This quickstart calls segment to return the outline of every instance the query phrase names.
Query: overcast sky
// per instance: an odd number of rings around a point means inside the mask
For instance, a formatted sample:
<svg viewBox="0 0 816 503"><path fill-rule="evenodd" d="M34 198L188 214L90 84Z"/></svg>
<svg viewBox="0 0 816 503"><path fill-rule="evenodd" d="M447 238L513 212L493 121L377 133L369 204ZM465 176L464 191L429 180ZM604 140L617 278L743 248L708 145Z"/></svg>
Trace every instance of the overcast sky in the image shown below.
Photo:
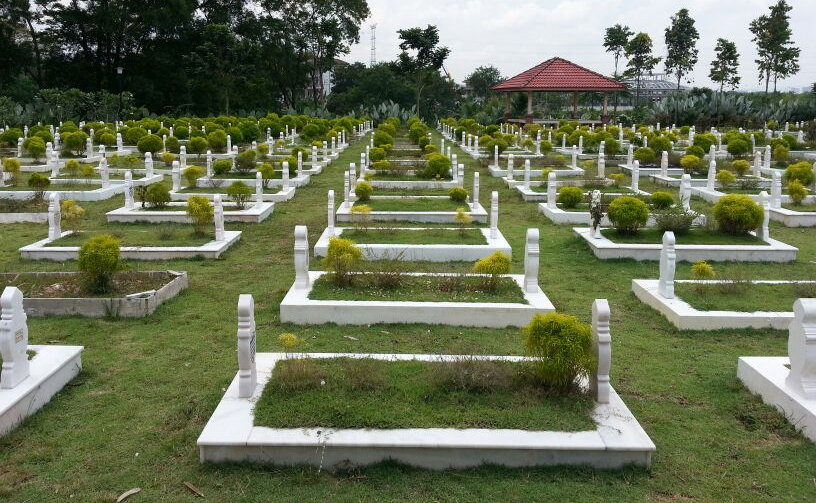
<svg viewBox="0 0 816 503"><path fill-rule="evenodd" d="M508 78L554 56L559 56L610 76L613 71L613 58L602 46L605 28L621 22L635 32L645 31L653 38L655 55L665 56L664 30L669 24L671 15L681 8L688 8L700 34L698 63L692 75L693 85L712 86L708 74L717 38L721 37L736 42L740 56L741 89L759 89L755 60L756 54L748 27L751 20L768 12L768 6L776 2L771 0L528 0L412 0L401 2L390 0L368 0L373 15L361 29L361 40L344 60L368 63L370 59L370 23L377 23L377 61L394 60L398 53L398 29L433 24L439 27L441 43L452 50L444 68L460 83L472 70L481 65L494 65ZM800 73L779 83L779 90L809 86L816 81L816 0L787 0L793 6L791 24L796 45L801 48ZM654 71L663 71L662 61Z"/></svg>

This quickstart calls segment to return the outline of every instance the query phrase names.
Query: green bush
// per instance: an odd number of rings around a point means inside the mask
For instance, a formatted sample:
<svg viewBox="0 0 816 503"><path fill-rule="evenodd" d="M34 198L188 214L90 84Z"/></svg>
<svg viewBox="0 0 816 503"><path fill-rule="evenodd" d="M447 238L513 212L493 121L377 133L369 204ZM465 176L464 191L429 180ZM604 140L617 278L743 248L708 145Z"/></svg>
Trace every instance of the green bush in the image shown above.
<svg viewBox="0 0 816 503"><path fill-rule="evenodd" d="M486 149L487 147L488 155L491 159L494 154L495 148L497 145L500 156L508 147L508 143L502 139L494 139L490 141L485 145Z"/></svg>
<svg viewBox="0 0 816 503"><path fill-rule="evenodd" d="M789 182L787 188L788 193L794 205L801 205L804 200L807 196L808 192L807 188L798 180L794 180Z"/></svg>
<svg viewBox="0 0 816 503"><path fill-rule="evenodd" d="M39 159L45 152L46 148L45 141L41 137L37 136L31 136L33 137L26 138L23 143L23 147L35 160L39 160Z"/></svg>
<svg viewBox="0 0 816 503"><path fill-rule="evenodd" d="M473 267L472 272L476 274L485 275L487 279L481 284L484 289L490 291L495 290L498 284L500 276L509 273L511 264L510 258L507 254L497 251L487 257L484 257L476 261Z"/></svg>
<svg viewBox="0 0 816 503"><path fill-rule="evenodd" d="M190 139L187 145L188 152L196 154L199 158L201 154L206 153L208 145L207 140L202 137L195 137ZM266 147L266 145L261 145L258 147L262 146Z"/></svg>
<svg viewBox="0 0 816 503"><path fill-rule="evenodd" d="M670 206L663 209L659 209L653 212L656 227L662 232L671 231L678 235L686 234L691 228L698 214L692 211L687 211L681 206Z"/></svg>
<svg viewBox="0 0 816 503"><path fill-rule="evenodd" d="M645 202L637 198L630 196L625 196L614 199L610 204L608 210L608 217L618 232L625 233L634 233L642 227L646 225L649 215L649 209Z"/></svg>
<svg viewBox="0 0 816 503"><path fill-rule="evenodd" d="M106 293L111 291L113 276L120 267L120 243L115 237L108 235L97 235L89 239L81 246L78 256L78 268L82 272L87 289L93 293Z"/></svg>
<svg viewBox="0 0 816 503"><path fill-rule="evenodd" d="M449 158L441 154L429 154L427 158L426 165L421 172L422 177L426 178L439 179L450 178L451 161Z"/></svg>
<svg viewBox="0 0 816 503"><path fill-rule="evenodd" d="M728 153L732 155L737 157L742 156L748 153L751 149L750 144L746 141L740 138L732 140L728 143L727 148Z"/></svg>
<svg viewBox="0 0 816 503"><path fill-rule="evenodd" d="M651 197L651 202L655 209L664 209L668 208L674 204L674 200L672 195L667 192L658 191L653 193Z"/></svg>
<svg viewBox="0 0 816 503"><path fill-rule="evenodd" d="M374 162L384 160L386 156L385 150L381 148L376 147L369 150L369 154L370 158L369 161Z"/></svg>
<svg viewBox="0 0 816 503"><path fill-rule="evenodd" d="M367 181L361 181L356 184L355 189L355 194L358 200L363 201L369 201L370 197L373 192L373 188Z"/></svg>
<svg viewBox="0 0 816 503"><path fill-rule="evenodd" d="M142 153L150 152L154 154L155 153L161 151L163 147L162 139L155 135L145 135L138 141L137 146L138 150Z"/></svg>
<svg viewBox="0 0 816 503"><path fill-rule="evenodd" d="M722 187L726 189L730 187L736 181L736 177L731 171L727 170L720 170L716 175L716 179Z"/></svg>
<svg viewBox="0 0 816 503"><path fill-rule="evenodd" d="M747 160L741 159L740 160L736 160L731 163L732 169L736 172L738 176L742 176L746 174L750 168L750 164Z"/></svg>
<svg viewBox="0 0 816 503"><path fill-rule="evenodd" d="M537 377L544 384L556 391L565 392L575 389L580 379L588 378L595 370L597 364L592 352L592 338L590 326L579 322L575 317L559 313L535 314L523 331L523 343L526 355L533 358L532 367Z"/></svg>
<svg viewBox="0 0 816 503"><path fill-rule="evenodd" d="M420 138L426 137L428 130L427 126L421 123L416 123L410 127L409 132L409 138L415 142L419 142Z"/></svg>
<svg viewBox="0 0 816 503"><path fill-rule="evenodd" d="M393 138L397 134L396 126L391 123L386 122L379 125L376 132L383 132ZM387 143L391 143L390 141ZM376 144L376 139L375 142Z"/></svg>
<svg viewBox="0 0 816 503"><path fill-rule="evenodd" d="M721 197L719 201L714 205L714 215L717 221L719 228L724 232L732 234L744 234L757 228L762 224L764 216L764 209L747 195L736 195L732 194Z"/></svg>
<svg viewBox="0 0 816 503"><path fill-rule="evenodd" d="M161 183L153 183L145 190L144 201L149 207L156 208L165 208L171 199L168 187Z"/></svg>
<svg viewBox="0 0 816 503"><path fill-rule="evenodd" d="M577 207L584 199L583 189L579 187L569 186L564 186L559 189L558 194L557 202L565 208L570 209Z"/></svg>
<svg viewBox="0 0 816 503"><path fill-rule="evenodd" d="M35 199L42 200L44 191L50 186L51 182L48 176L35 172L29 176L27 184L35 193Z"/></svg>
<svg viewBox="0 0 816 503"><path fill-rule="evenodd" d="M88 136L84 131L76 131L75 132L67 133L61 139L65 149L75 153L79 153L85 149Z"/></svg>
<svg viewBox="0 0 816 503"><path fill-rule="evenodd" d="M604 145L605 151L604 150L605 155L615 155L619 154L621 150L620 143L616 139L612 138L607 138Z"/></svg>
<svg viewBox="0 0 816 503"><path fill-rule="evenodd" d="M180 142L178 137L174 136L171 136L167 138L165 143L167 151L176 154L180 154Z"/></svg>
<svg viewBox="0 0 816 503"><path fill-rule="evenodd" d="M255 159L257 154L255 150L247 150L237 155L236 160L236 167L237 171L244 173L248 172L252 170L256 167L256 163ZM297 161L295 158L295 166L297 165Z"/></svg>
<svg viewBox="0 0 816 503"><path fill-rule="evenodd" d="M701 158L695 155L687 154L682 156L680 160L680 164L683 168L685 172L689 173L693 173L698 172L703 169L703 162Z"/></svg>
<svg viewBox="0 0 816 503"><path fill-rule="evenodd" d="M701 147L697 146L690 146L692 147L688 147L686 151L686 155L691 155L695 156L699 158L703 158L705 156L706 152Z"/></svg>
<svg viewBox="0 0 816 503"><path fill-rule="evenodd" d="M709 133L703 134L696 134L694 140L693 145L699 147L704 152L708 152L711 146L712 145L717 144L717 138L713 134Z"/></svg>
<svg viewBox="0 0 816 503"><path fill-rule="evenodd" d="M662 154L663 151L670 152L672 151L670 142L667 138L663 137L655 137L654 139L650 139L649 143L649 147L652 151L656 153L656 157Z"/></svg>
<svg viewBox="0 0 816 503"><path fill-rule="evenodd" d="M694 280L710 280L716 277L715 269L707 262L703 260L699 260L692 265L691 271L691 275Z"/></svg>
<svg viewBox="0 0 816 503"><path fill-rule="evenodd" d="M468 196L468 193L466 189L459 187L455 187L448 190L449 198L453 201L462 203L466 201Z"/></svg>
<svg viewBox="0 0 816 503"><path fill-rule="evenodd" d="M213 171L214 175L223 175L231 171L232 165L231 161L227 159L221 159L213 162Z"/></svg>
<svg viewBox="0 0 816 503"><path fill-rule="evenodd" d="M106 146L111 146L115 144L116 142L116 138L114 134L110 132L100 135L98 142Z"/></svg>
<svg viewBox="0 0 816 503"><path fill-rule="evenodd" d="M339 285L347 285L351 284L354 276L352 272L356 271L363 256L361 249L350 240L331 236L326 255L323 260L323 265L331 275L332 280Z"/></svg>
<svg viewBox="0 0 816 503"><path fill-rule="evenodd" d="M805 161L793 164L787 167L783 175L783 179L788 183L792 181L798 181L805 186L810 186L814 181L813 167L811 166L809 162Z"/></svg>
<svg viewBox="0 0 816 503"><path fill-rule="evenodd" d="M72 178L76 178L79 173L80 167L80 163L74 159L69 159L65 164L65 169Z"/></svg>
<svg viewBox="0 0 816 503"><path fill-rule="evenodd" d="M220 130L216 130L211 132L207 134L207 141L210 148L214 151L219 152L223 151L226 147L227 143L227 135L224 131Z"/></svg>
<svg viewBox="0 0 816 503"><path fill-rule="evenodd" d="M226 189L226 193L229 199L236 203L239 209L244 209L245 205L249 202L253 193L253 188L241 181L235 181Z"/></svg>
<svg viewBox="0 0 816 503"><path fill-rule="evenodd" d="M542 140L540 143L540 151L543 153L548 153L552 151L553 147L552 143L550 141L546 140ZM492 154L492 152L489 153Z"/></svg>
<svg viewBox="0 0 816 503"><path fill-rule="evenodd" d="M206 233L206 228L213 223L214 213L214 209L207 197L195 195L190 197L187 201L186 213L192 221L195 233L201 235Z"/></svg>
<svg viewBox="0 0 816 503"><path fill-rule="evenodd" d="M124 134L124 139L128 144L133 145L137 145L140 139L148 134L144 128L140 127L131 127L126 130Z"/></svg>
<svg viewBox="0 0 816 503"><path fill-rule="evenodd" d="M379 160L381 161L376 161L371 164L371 168L375 170L388 170L392 168L392 163L386 160Z"/></svg>
<svg viewBox="0 0 816 503"><path fill-rule="evenodd" d="M198 166L189 166L184 170L183 175L188 187L196 187L197 179L205 175L204 169Z"/></svg>
<svg viewBox="0 0 816 503"><path fill-rule="evenodd" d="M650 164L654 162L656 158L655 151L648 147L642 147L637 149L634 153L634 159L639 161L640 164Z"/></svg>
<svg viewBox="0 0 816 503"><path fill-rule="evenodd" d="M786 161L789 157L789 150L786 146L779 145L774 148L772 152L772 156L773 160L778 161Z"/></svg>
<svg viewBox="0 0 816 503"><path fill-rule="evenodd" d="M374 147L381 147L384 145L393 145L393 137L387 133L381 130L374 133Z"/></svg>
<svg viewBox="0 0 816 503"><path fill-rule="evenodd" d="M11 174L12 178L11 182L16 185L18 182L20 171L21 164L19 160L14 158L7 158L0 160L2 163L3 171Z"/></svg>

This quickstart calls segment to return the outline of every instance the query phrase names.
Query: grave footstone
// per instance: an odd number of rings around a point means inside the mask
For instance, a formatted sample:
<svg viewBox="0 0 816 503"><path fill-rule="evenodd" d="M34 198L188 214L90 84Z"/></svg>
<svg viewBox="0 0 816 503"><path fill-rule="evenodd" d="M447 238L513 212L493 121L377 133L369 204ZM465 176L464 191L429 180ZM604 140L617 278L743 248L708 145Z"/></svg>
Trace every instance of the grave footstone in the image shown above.
<svg viewBox="0 0 816 503"><path fill-rule="evenodd" d="M611 314L607 299L596 299L592 306L592 331L593 347L596 358L596 369L592 377L590 385L595 393L595 401L600 404L609 403L612 391L610 382L611 362L611 332L610 328Z"/></svg>
<svg viewBox="0 0 816 503"><path fill-rule="evenodd" d="M809 399L816 399L816 299L808 298L800 298L793 305L794 318L789 327L788 348L788 353L790 361L790 370L785 382L786 386L796 391Z"/></svg>
<svg viewBox="0 0 816 503"><path fill-rule="evenodd" d="M491 202L490 225L490 239L497 239L498 235L498 192L494 190L491 194Z"/></svg>
<svg viewBox="0 0 816 503"><path fill-rule="evenodd" d="M295 229L294 254L295 269L296 275L294 288L304 289L310 287L309 268L309 249L307 227L299 224Z"/></svg>
<svg viewBox="0 0 816 503"><path fill-rule="evenodd" d="M237 343L238 365L239 369L238 374L239 387L238 394L239 398L250 398L254 393L257 384L256 353L257 344L256 337L256 324L254 314L254 300L252 294L240 294L237 309L238 318Z"/></svg>
<svg viewBox="0 0 816 503"><path fill-rule="evenodd" d="M539 230L536 228L528 228L526 234L524 265L524 290L528 293L536 293L539 288L538 278L539 274L540 249L539 246Z"/></svg>
<svg viewBox="0 0 816 503"><path fill-rule="evenodd" d="M2 371L0 371L0 389L12 389L30 376L30 365L27 354L28 338L27 316L23 308L23 293L15 286L6 286L0 298L0 356L2 360Z"/></svg>
<svg viewBox="0 0 816 503"><path fill-rule="evenodd" d="M60 238L62 234L61 227L61 212L59 194L58 192L52 192L49 197L48 218L49 228L48 239L52 241Z"/></svg>
<svg viewBox="0 0 816 503"><path fill-rule="evenodd" d="M663 235L662 240L662 247L660 257L659 271L660 275L658 285L658 291L661 296L667 299L674 299L674 279L676 268L676 241L674 233L670 231L666 231Z"/></svg>
<svg viewBox="0 0 816 503"><path fill-rule="evenodd" d="M215 229L215 241L221 242L226 240L224 224L224 211L220 194L214 194L214 212L213 216Z"/></svg>
<svg viewBox="0 0 816 503"><path fill-rule="evenodd" d="M128 209L134 209L134 188L132 174L131 170L127 170L124 175L125 187L125 207Z"/></svg>

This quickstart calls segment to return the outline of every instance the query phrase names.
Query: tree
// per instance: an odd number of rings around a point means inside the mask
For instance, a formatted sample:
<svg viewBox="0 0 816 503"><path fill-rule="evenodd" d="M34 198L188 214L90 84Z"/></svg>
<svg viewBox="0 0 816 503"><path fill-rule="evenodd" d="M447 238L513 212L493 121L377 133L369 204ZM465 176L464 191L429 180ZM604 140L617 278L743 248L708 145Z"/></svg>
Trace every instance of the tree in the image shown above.
<svg viewBox="0 0 816 503"><path fill-rule="evenodd" d="M627 68L624 74L628 77L636 80L635 100L636 106L639 106L640 84L642 76L647 72L649 72L660 62L661 58L652 55L652 41L648 34L641 32L634 36L627 44L625 50L625 54L628 59Z"/></svg>
<svg viewBox="0 0 816 503"><path fill-rule="evenodd" d="M667 54L664 64L667 73L677 75L677 89L679 92L682 76L694 69L698 59L698 50L695 45L699 37L698 30L694 27L695 21L689 15L688 9L683 8L671 17L671 25L665 29L665 42L667 49Z"/></svg>
<svg viewBox="0 0 816 503"><path fill-rule="evenodd" d="M615 66L614 71L614 76L616 79L619 77L618 70L619 59L624 53L630 37L634 34L627 26L617 24L606 29L603 46L606 48L606 52L611 52L614 57ZM617 113L618 99L620 93L615 93L614 113Z"/></svg>
<svg viewBox="0 0 816 503"><path fill-rule="evenodd" d="M496 85L505 80L500 71L492 65L480 66L464 79L465 84L472 89L474 95L481 99L487 98L491 93L491 88Z"/></svg>
<svg viewBox="0 0 816 503"><path fill-rule="evenodd" d="M420 116L420 102L423 88L428 84L433 74L437 73L450 53L448 47L438 47L439 37L437 26L429 25L424 30L418 27L398 31L401 42L399 46L401 50L397 64L402 73L413 76L414 82L416 113ZM415 55L411 56L408 51L415 51Z"/></svg>
<svg viewBox="0 0 816 503"><path fill-rule="evenodd" d="M798 59L801 50L793 45L792 32L789 22L790 17L788 14L792 9L785 0L779 0L776 4L769 7L770 15L762 15L750 23L749 29L753 36L752 42L756 42L758 57L755 61L758 66L760 83L765 82L765 96L767 97L770 82L773 78L774 87L772 91L776 92L777 80L798 73L799 68Z"/></svg>
<svg viewBox="0 0 816 503"><path fill-rule="evenodd" d="M719 84L719 90L721 94L725 85L734 90L740 82L740 78L738 74L739 56L735 43L722 38L718 38L715 50L715 58L711 63L709 78L714 82Z"/></svg>

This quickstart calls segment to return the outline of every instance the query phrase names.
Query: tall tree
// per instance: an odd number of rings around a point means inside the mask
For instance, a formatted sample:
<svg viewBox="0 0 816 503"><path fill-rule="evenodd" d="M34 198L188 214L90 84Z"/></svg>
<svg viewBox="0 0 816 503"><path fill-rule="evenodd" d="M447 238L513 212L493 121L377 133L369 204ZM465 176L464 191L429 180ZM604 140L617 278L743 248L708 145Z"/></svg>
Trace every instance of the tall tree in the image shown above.
<svg viewBox="0 0 816 503"><path fill-rule="evenodd" d="M481 99L487 98L491 93L491 88L496 85L505 80L500 71L492 65L482 66L477 68L469 75L464 80L465 84L472 89L474 95Z"/></svg>
<svg viewBox="0 0 816 503"><path fill-rule="evenodd" d="M619 76L618 71L619 59L625 52L626 46L630 37L635 34L626 26L618 24L606 29L603 46L606 48L606 52L611 52L614 57L614 76L617 80ZM619 93L615 93L614 113L617 113Z"/></svg>
<svg viewBox="0 0 816 503"><path fill-rule="evenodd" d="M682 78L693 69L698 60L698 51L696 44L699 38L699 33L694 25L695 21L689 15L688 9L683 8L671 17L671 25L665 29L665 42L667 50L667 55L664 63L666 72L675 75L677 79L677 89L679 92Z"/></svg>
<svg viewBox="0 0 816 503"><path fill-rule="evenodd" d="M361 22L369 16L370 12L367 0L263 0L262 4L265 9L277 12L288 28L287 37L291 38L301 57L306 63L311 80L310 84L313 103L317 104L324 94L323 73L332 69L336 56L349 53L350 45L359 41L359 27Z"/></svg>
<svg viewBox="0 0 816 503"><path fill-rule="evenodd" d="M418 27L407 29L397 30L401 41L399 45L401 52L397 64L401 72L413 76L415 89L416 114L420 116L420 102L423 88L430 83L434 74L438 74L450 52L448 47L439 47L439 36L437 26L429 25L424 29ZM415 52L413 56L409 54L409 50Z"/></svg>
<svg viewBox="0 0 816 503"><path fill-rule="evenodd" d="M624 74L628 77L636 79L635 101L636 107L640 105L639 101L642 75L650 71L660 62L661 58L652 55L652 41L648 34L641 32L634 36L627 44L625 50L625 54L628 60L627 68Z"/></svg>
<svg viewBox="0 0 816 503"><path fill-rule="evenodd" d="M714 82L719 84L719 92L722 93L725 86L735 89L739 85L740 79L738 72L739 60L736 44L723 38L718 38L715 50L715 58L711 63L709 78Z"/></svg>
<svg viewBox="0 0 816 503"><path fill-rule="evenodd" d="M790 17L788 13L793 9L785 0L780 0L775 4L769 7L770 14L760 16L750 23L749 28L753 36L752 41L756 43L758 56L756 60L759 72L759 83L765 82L765 94L767 98L771 78L775 86L772 91L776 92L777 80L797 73L799 69L798 59L800 54L800 49L793 46L792 33L789 22Z"/></svg>

